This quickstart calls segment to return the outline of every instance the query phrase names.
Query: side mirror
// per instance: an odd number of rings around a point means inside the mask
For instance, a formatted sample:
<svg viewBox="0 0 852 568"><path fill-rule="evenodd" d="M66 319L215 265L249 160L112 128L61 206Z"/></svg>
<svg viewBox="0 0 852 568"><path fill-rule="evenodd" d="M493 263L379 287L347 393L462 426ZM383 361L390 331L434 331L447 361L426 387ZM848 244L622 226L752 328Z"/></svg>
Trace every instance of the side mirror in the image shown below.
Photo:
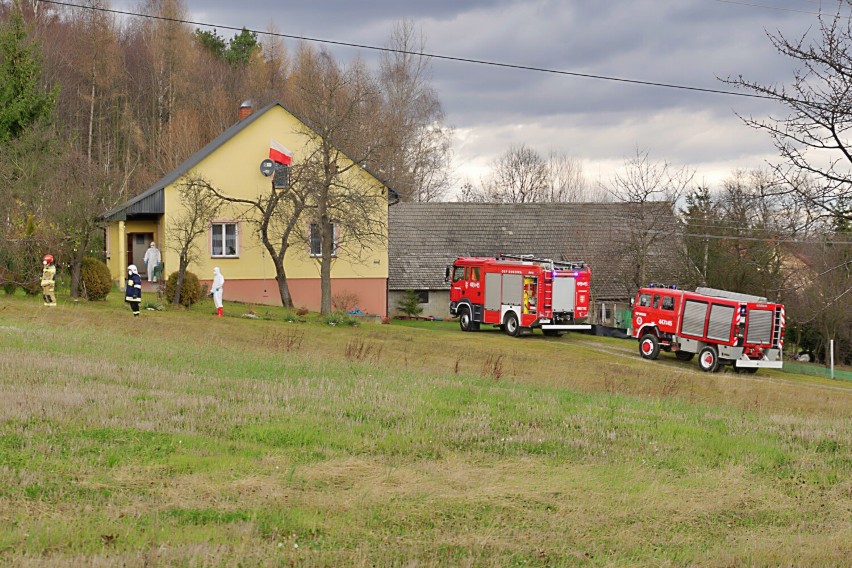
<svg viewBox="0 0 852 568"><path fill-rule="evenodd" d="M450 266L446 266L445 269L445 277L444 281L447 282L449 282L451 269Z"/></svg>
<svg viewBox="0 0 852 568"><path fill-rule="evenodd" d="M630 298L630 306L633 307L634 305L635 300L634 298Z"/></svg>

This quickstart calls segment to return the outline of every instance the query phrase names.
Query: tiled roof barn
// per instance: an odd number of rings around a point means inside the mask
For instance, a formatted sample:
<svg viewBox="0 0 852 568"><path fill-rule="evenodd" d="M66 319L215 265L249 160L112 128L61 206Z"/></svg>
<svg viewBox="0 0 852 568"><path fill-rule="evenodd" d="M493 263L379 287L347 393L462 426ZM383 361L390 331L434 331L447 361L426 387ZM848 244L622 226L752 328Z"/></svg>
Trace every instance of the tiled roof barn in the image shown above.
<svg viewBox="0 0 852 568"><path fill-rule="evenodd" d="M677 221L668 202L642 204L624 203L493 204L471 203L398 203L389 208L389 290L440 290L450 288L444 281L445 267L459 256L494 256L498 254L530 254L555 260L584 261L592 267L592 295L599 299L627 298L636 291L631 279L635 244L644 234L645 242L653 241L649 249L649 276L670 265L679 252L679 240L672 237L676 232Z"/></svg>

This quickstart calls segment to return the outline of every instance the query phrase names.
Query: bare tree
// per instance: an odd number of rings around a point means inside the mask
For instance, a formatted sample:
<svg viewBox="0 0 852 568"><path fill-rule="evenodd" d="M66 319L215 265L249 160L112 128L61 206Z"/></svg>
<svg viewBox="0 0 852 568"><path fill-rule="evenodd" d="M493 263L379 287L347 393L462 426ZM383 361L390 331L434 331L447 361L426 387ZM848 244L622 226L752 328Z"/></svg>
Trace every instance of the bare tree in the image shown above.
<svg viewBox="0 0 852 568"><path fill-rule="evenodd" d="M793 73L792 85L765 85L739 77L725 79L726 83L774 100L790 110L787 117L762 119L740 116L748 126L767 133L772 139L783 161L773 165L775 174L788 183L782 190L795 194L813 209L843 224L852 223L852 147L849 143L852 126L848 94L852 88L852 20L840 12L842 4L835 16L819 16L819 36L808 43L808 34L790 41L780 33L766 35L779 53L791 59L798 67ZM808 178L815 180L816 184L802 183Z"/></svg>
<svg viewBox="0 0 852 568"><path fill-rule="evenodd" d="M200 93L194 82L199 50L193 49L195 45L191 29L181 21L186 19L186 9L184 0L146 0L143 7L144 12L158 17L153 19L144 19L139 25L139 37L143 45L143 67L138 70L139 92L142 97L140 109L145 113L141 121L146 131L150 160L159 174L170 171L202 144L204 125L193 110Z"/></svg>
<svg viewBox="0 0 852 568"><path fill-rule="evenodd" d="M852 358L852 246L846 244L852 235L848 232L841 232L830 235L821 242L816 241L794 247L795 257L806 262L792 264L797 273L792 281L799 283L783 291L788 309L788 319L795 330L799 340L806 336L817 341L815 345L802 345L807 349L813 349L822 359L827 361L828 342L835 339L835 356L839 362L848 364ZM806 331L816 332L816 337Z"/></svg>
<svg viewBox="0 0 852 568"><path fill-rule="evenodd" d="M291 185L285 187L276 183L273 177L268 192L261 192L252 199L234 197L211 185L205 187L211 194L233 206L242 207L242 211L239 216L254 226L263 245L273 261L280 298L284 307L293 307L292 297L289 290L284 261L287 252L298 235L298 225L307 206L306 190L300 187Z"/></svg>
<svg viewBox="0 0 852 568"><path fill-rule="evenodd" d="M58 227L62 227L62 248L64 259L68 263L71 274L70 296L77 299L80 295L82 281L81 274L84 257L93 255L92 244L105 224L101 212L110 209L118 203L119 187L127 181L119 179L116 175L89 161L88 157L70 149L63 157L64 167L55 172L49 187L50 195L51 218Z"/></svg>
<svg viewBox="0 0 852 568"><path fill-rule="evenodd" d="M505 153L492 161L492 171L486 178L482 180L479 200L489 202L514 203L530 203L543 201L550 188L549 184L550 180L547 161L537 152L524 144L510 146Z"/></svg>
<svg viewBox="0 0 852 568"><path fill-rule="evenodd" d="M279 36L279 30L271 23L260 43L260 48L256 57L252 57L247 65L248 80L253 93L252 97L263 105L280 99L284 96L286 80L290 65L289 57L283 41Z"/></svg>
<svg viewBox="0 0 852 568"><path fill-rule="evenodd" d="M207 180L195 173L190 172L178 187L181 209L180 213L170 217L166 230L168 235L166 247L178 254L179 263L177 280L174 295L170 302L179 306L183 282L188 266L199 259L199 251L196 240L207 233L210 223L219 213L223 205L222 200L214 194L213 187Z"/></svg>
<svg viewBox="0 0 852 568"><path fill-rule="evenodd" d="M411 20L404 20L394 25L387 51L382 52L379 77L383 98L379 150L374 157L376 169L406 201L435 201L444 195L449 186L450 144L452 129L444 125L444 114L438 95L429 83L430 59L424 55L426 40L422 33L418 33Z"/></svg>
<svg viewBox="0 0 852 568"><path fill-rule="evenodd" d="M331 310L331 269L335 259L344 254L352 262L359 262L385 238L387 227L383 211L387 206L387 194L363 168L376 155L369 126L378 115L381 102L377 86L361 62L357 61L348 67L342 67L328 54L303 46L298 55L292 81L294 104L307 123L300 131L307 141L298 165L293 168L292 184L295 192L308 198L314 216L309 224L300 227L302 237L312 250L312 256L319 262L321 285L321 312L327 315Z"/></svg>
<svg viewBox="0 0 852 568"><path fill-rule="evenodd" d="M565 154L551 151L547 160L549 187L547 194L544 200L550 202L581 202L590 200L589 189L586 182L581 162Z"/></svg>
<svg viewBox="0 0 852 568"><path fill-rule="evenodd" d="M576 202L584 200L588 193L580 162L564 154L553 151L545 158L540 153L524 144L510 146L505 153L492 161L490 174L485 177L477 187L468 181L463 184L460 194L460 201L465 202L531 203L552 202Z"/></svg>
<svg viewBox="0 0 852 568"><path fill-rule="evenodd" d="M672 268L653 262L652 253L657 246L679 246L674 238L681 228L671 221L675 218L671 213L677 200L684 194L694 177L694 172L686 167L675 168L666 161L652 161L647 151L641 151L637 148L635 155L625 161L623 170L614 174L609 186L604 188L618 201L632 204L632 218L622 232L625 236L621 242L613 243L613 253L630 262L633 267L626 271L627 284L636 288L646 285L650 276L664 274Z"/></svg>

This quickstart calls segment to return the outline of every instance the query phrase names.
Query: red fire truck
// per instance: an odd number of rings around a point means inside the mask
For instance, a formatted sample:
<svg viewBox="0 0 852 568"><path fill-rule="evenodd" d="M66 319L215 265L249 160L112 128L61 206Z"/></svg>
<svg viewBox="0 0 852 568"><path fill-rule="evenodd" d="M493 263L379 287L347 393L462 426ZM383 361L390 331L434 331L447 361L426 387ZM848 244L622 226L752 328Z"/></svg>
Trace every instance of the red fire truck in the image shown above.
<svg viewBox="0 0 852 568"><path fill-rule="evenodd" d="M584 262L566 262L537 258L531 255L502 255L495 257L478 257L458 258L446 272L446 280L451 281L450 298L450 314L459 318L461 331L477 331L482 323L502 327L507 334L514 337L533 328L541 328L545 335L558 336L568 330L586 330L592 327L586 322L589 312L591 270Z"/></svg>
<svg viewBox="0 0 852 568"><path fill-rule="evenodd" d="M634 301L632 328L634 337L639 338L639 352L644 359L656 359L661 349L674 352L678 359L689 362L697 352L699 368L706 372L715 372L724 364L730 364L739 372L755 373L758 368L782 368L782 362L785 319L784 305L767 302L766 298L707 288L699 288L694 292L682 291L672 287L657 287L652 284L649 288L640 289Z"/></svg>

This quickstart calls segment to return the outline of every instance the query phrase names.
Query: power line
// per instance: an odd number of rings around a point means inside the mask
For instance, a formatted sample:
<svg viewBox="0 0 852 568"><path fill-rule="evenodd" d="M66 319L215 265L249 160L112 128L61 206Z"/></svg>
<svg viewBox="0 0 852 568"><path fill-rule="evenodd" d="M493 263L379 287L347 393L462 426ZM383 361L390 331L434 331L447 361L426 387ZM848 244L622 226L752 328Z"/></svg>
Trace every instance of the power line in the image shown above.
<svg viewBox="0 0 852 568"><path fill-rule="evenodd" d="M710 234L685 233L683 237L702 239L714 239L734 241L749 241L760 242L787 243L807 245L820 244L845 245L852 245L852 241L835 241L829 240L813 241L801 240L793 238L785 238L781 237L777 238L739 236ZM646 234L659 234L663 235L668 234L661 231L648 230L643 232Z"/></svg>
<svg viewBox="0 0 852 568"><path fill-rule="evenodd" d="M836 303L847 294L852 290L852 286L851 286L827 303L820 309L814 313L813 317L807 320L796 323L802 324L806 324L816 320L819 315L825 311L831 306Z"/></svg>
<svg viewBox="0 0 852 568"><path fill-rule="evenodd" d="M829 268L820 273L816 274L813 278L817 278L823 276L828 273L840 268L845 268L851 264L852 264L852 261L845 261L845 262ZM784 288L772 289L768 289L767 291L773 292L797 290L808 286L809 285L804 283L796 286Z"/></svg>
<svg viewBox="0 0 852 568"><path fill-rule="evenodd" d="M36 0L42 3L109 13L120 15L153 19L202 27L231 30L240 32L244 29L252 33L295 40L368 50L426 57L432 59L464 63L574 77L594 79L639 85L724 95L770 100L776 100L775 97L764 95L658 82L560 70L516 64L445 55L416 52L356 43L265 31L254 30L243 27L227 26L140 13L78 4L53 0Z"/></svg>
<svg viewBox="0 0 852 568"><path fill-rule="evenodd" d="M823 15L823 12L817 12L774 6L761 4L757 4L735 0L715 0L720 3L732 4L750 7L760 8L787 12L817 15Z"/></svg>

